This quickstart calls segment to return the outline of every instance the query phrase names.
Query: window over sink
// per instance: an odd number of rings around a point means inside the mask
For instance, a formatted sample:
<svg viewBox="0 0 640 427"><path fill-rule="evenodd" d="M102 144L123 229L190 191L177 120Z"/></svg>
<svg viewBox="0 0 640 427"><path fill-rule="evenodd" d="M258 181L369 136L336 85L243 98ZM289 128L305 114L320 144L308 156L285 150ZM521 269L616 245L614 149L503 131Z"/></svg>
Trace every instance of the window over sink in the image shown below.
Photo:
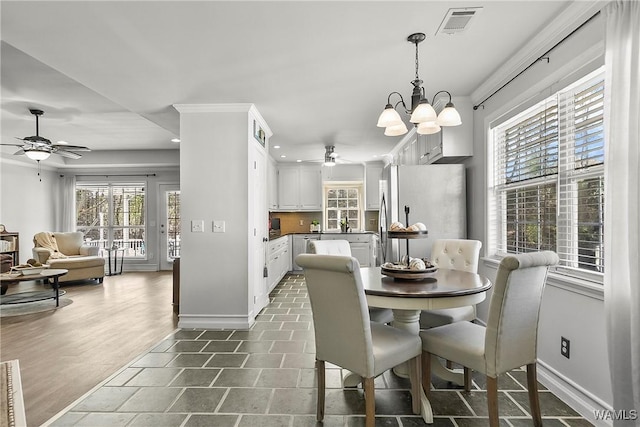
<svg viewBox="0 0 640 427"><path fill-rule="evenodd" d="M346 222L351 230L358 230L362 229L364 216L363 207L363 197L362 199L363 187L362 182L331 182L325 184L323 189L324 197L324 231L341 231L341 224Z"/></svg>

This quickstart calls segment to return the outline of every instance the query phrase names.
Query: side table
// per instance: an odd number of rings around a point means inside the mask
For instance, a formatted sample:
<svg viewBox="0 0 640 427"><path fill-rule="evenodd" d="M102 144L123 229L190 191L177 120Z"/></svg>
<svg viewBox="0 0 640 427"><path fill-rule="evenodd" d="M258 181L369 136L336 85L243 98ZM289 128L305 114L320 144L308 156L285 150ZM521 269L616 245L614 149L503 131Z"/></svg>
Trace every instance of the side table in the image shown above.
<svg viewBox="0 0 640 427"><path fill-rule="evenodd" d="M108 263L108 273L105 275L109 276L122 274L125 249L118 247L113 247L111 248L103 248L103 250L107 252L108 258L107 265ZM121 253L120 258L120 263L118 267L118 255L119 251ZM111 256L113 252L113 257ZM111 262L113 258L113 263ZM113 269L111 268L113 264Z"/></svg>

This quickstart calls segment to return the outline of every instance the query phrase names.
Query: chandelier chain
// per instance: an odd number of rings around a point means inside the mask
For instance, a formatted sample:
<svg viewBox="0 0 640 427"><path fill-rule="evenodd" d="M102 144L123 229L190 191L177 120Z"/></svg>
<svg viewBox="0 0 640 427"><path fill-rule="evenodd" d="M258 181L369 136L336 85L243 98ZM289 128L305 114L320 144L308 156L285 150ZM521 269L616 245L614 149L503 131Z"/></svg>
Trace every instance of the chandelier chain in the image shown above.
<svg viewBox="0 0 640 427"><path fill-rule="evenodd" d="M418 69L419 71L419 62L418 47L418 43L415 43L416 49L415 58L416 76L415 74L416 80L419 80Z"/></svg>

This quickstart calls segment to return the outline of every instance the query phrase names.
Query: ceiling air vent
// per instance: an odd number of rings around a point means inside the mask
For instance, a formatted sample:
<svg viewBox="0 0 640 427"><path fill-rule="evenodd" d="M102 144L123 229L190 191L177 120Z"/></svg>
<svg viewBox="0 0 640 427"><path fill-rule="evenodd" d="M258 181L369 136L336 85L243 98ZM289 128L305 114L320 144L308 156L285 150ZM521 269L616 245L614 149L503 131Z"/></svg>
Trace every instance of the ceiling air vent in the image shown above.
<svg viewBox="0 0 640 427"><path fill-rule="evenodd" d="M462 32L468 29L473 18L477 16L481 11L483 7L474 7L472 8L455 8L449 9L440 26L435 35L442 33L445 34L453 34Z"/></svg>

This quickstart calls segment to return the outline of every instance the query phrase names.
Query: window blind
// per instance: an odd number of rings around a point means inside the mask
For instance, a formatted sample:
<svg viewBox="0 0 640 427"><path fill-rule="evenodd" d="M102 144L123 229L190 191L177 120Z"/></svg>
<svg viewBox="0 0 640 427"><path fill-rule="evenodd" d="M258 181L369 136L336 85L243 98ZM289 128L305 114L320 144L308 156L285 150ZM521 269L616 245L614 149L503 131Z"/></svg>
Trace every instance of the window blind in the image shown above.
<svg viewBox="0 0 640 427"><path fill-rule="evenodd" d="M603 73L600 69L575 84L560 91L523 112L492 128L493 185L490 203L489 229L492 247L498 255L553 249L560 257L561 270L573 274L578 271L603 273L604 237L603 223L604 207L604 134L603 109L604 90Z"/></svg>

